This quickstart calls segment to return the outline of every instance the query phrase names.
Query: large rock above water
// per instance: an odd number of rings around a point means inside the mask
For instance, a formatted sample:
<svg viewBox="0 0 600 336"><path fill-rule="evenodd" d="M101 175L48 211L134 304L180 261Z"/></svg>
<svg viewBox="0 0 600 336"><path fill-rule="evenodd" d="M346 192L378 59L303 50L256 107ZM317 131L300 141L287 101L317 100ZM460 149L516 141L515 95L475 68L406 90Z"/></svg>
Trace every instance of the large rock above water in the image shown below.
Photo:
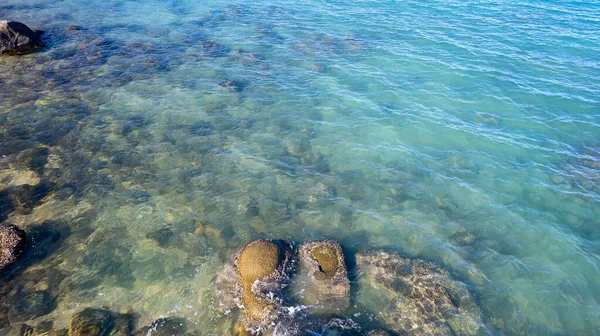
<svg viewBox="0 0 600 336"><path fill-rule="evenodd" d="M233 255L232 259L219 274L216 281L221 302L228 310L231 306L231 302L242 307L243 314L236 328L238 334L255 334L272 327L280 316L281 302L282 302L280 294L284 283L287 279L293 261L291 247L287 242L275 240L256 240L246 245Z"/></svg>
<svg viewBox="0 0 600 336"><path fill-rule="evenodd" d="M17 227L13 225L5 225L0 227L0 270L17 259L24 249L25 247L25 232Z"/></svg>
<svg viewBox="0 0 600 336"><path fill-rule="evenodd" d="M347 270L341 246L336 241L330 240L324 240L305 243L301 245L298 251L302 276L307 276L306 290L303 297L304 303L317 308L317 310L327 312L337 312L345 310L349 305L350 283L347 274Z"/></svg>
<svg viewBox="0 0 600 336"><path fill-rule="evenodd" d="M380 318L390 330L402 335L427 335L431 336L452 335L476 335L482 325L481 312L470 296L464 283L450 279L448 272L429 262L405 258L396 253L391 253L380 251L374 251L356 255L356 261L359 273L359 284L364 295L375 296L378 303L377 310L381 313Z"/></svg>
<svg viewBox="0 0 600 336"><path fill-rule="evenodd" d="M24 24L19 22L3 20L0 23L0 55L14 55L25 54L37 50L43 46L41 39L42 32L32 30Z"/></svg>

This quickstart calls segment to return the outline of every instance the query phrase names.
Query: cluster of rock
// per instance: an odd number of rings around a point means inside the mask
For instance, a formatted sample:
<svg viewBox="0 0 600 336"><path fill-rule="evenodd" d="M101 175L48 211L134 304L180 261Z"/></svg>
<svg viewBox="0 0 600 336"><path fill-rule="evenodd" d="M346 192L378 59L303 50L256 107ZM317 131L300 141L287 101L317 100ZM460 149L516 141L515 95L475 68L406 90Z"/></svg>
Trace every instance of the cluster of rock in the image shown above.
<svg viewBox="0 0 600 336"><path fill-rule="evenodd" d="M336 241L326 240L303 243L294 254L291 246L284 241L256 240L242 247L223 268L216 280L221 305L229 309L237 306L242 310L234 332L235 335L258 335L271 328L274 335L304 335L309 328L295 312L311 307L319 307L315 311L324 316L329 316L343 313L350 305L350 283L342 248ZM446 271L431 263L402 257L396 253L376 251L356 254L357 271L360 275L358 283L365 292L372 290L370 294L377 298L379 317L386 330L403 335L477 335L482 324L481 312L470 296L464 284L451 279ZM368 333L352 320L334 318L317 329L320 335L387 335L386 331L376 330ZM292 273L299 270L294 277L303 279L304 286L299 305L285 306L290 300L284 296L283 290L292 278Z"/></svg>

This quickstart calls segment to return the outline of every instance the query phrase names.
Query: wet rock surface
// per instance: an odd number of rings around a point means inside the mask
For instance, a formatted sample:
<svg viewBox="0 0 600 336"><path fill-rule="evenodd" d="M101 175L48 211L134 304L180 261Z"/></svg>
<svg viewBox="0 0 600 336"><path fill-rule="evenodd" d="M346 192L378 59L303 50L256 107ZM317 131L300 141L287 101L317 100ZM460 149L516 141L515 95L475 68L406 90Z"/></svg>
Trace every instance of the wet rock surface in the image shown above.
<svg viewBox="0 0 600 336"><path fill-rule="evenodd" d="M359 284L364 290L371 291L381 300L376 308L380 313L380 317L388 329L403 335L477 335L482 324L481 312L468 293L465 284L451 279L446 271L431 263L420 260L405 258L396 253L391 253L380 251L360 253L356 257L357 266L360 273Z"/></svg>
<svg viewBox="0 0 600 336"><path fill-rule="evenodd" d="M17 260L17 259L22 253L25 248L26 242L25 236L25 232L17 227L13 225L2 225L0 228L0 270L9 264Z"/></svg>
<svg viewBox="0 0 600 336"><path fill-rule="evenodd" d="M330 240L324 240L305 243L300 246L298 250L300 265L300 272L308 277L307 281L306 292L303 296L303 303L309 305L319 307L316 309L331 312L342 311L349 307L350 299L350 285L343 253L341 246L336 241Z"/></svg>
<svg viewBox="0 0 600 336"><path fill-rule="evenodd" d="M0 20L0 55L16 55L25 54L40 49L43 45L41 38L43 32L39 31L34 31L22 23L14 21Z"/></svg>
<svg viewBox="0 0 600 336"><path fill-rule="evenodd" d="M271 327L280 316L282 304L281 292L283 284L288 278L288 274L293 263L291 249L286 241L256 240L244 246L232 257L232 261L224 266L223 270L219 274L216 281L220 294L222 303L230 308L232 303L239 305L243 313L236 327L238 333L243 334L244 330L253 333L258 333Z"/></svg>

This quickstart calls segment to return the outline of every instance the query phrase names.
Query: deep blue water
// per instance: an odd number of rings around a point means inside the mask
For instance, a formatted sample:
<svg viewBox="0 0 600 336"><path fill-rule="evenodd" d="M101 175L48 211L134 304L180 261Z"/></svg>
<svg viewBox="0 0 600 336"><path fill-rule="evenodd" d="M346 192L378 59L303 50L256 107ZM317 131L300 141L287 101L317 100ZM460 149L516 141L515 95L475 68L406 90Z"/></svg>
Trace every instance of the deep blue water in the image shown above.
<svg viewBox="0 0 600 336"><path fill-rule="evenodd" d="M467 286L484 313L481 335L600 335L600 3L592 1L344 1L266 2L119 0L90 1L2 0L0 18L16 20L46 31L47 48L29 56L0 58L0 175L1 189L51 180L51 191L30 210L11 213L5 220L31 231L42 225L61 236L47 243L36 259L4 285L22 286L22 299L44 290L54 305L48 313L15 319L33 324L53 319L55 327L65 327L71 314L86 306L104 307L116 311L136 311L143 323L174 314L186 318L200 335L217 334L231 325L214 308L211 295L216 271L235 250L256 237L281 238L296 242L325 237L339 240L349 253L374 249L394 249L407 256L436 262ZM24 150L48 148L41 166L19 165ZM156 243L157 231L168 243ZM459 239L467 235L473 239L467 243Z"/></svg>

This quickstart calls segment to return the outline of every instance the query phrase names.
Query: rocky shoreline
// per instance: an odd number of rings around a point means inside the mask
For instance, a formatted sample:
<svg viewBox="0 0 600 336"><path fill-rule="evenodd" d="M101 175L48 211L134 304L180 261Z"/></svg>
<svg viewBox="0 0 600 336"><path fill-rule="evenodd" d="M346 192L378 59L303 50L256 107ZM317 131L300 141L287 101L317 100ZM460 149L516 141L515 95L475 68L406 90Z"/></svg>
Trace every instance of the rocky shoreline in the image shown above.
<svg viewBox="0 0 600 336"><path fill-rule="evenodd" d="M295 249L287 241L262 239L253 241L239 249L222 268L216 278L216 286L221 307L231 312L239 311L238 321L231 335L378 335L477 335L483 325L481 312L462 283L452 279L446 271L429 262L405 258L394 252L374 251L356 254L357 283L351 285L342 248L337 241L327 240L307 242ZM174 317L162 318L136 330L138 316L134 313L117 313L105 309L89 307L72 316L68 329L53 330L51 320L32 327L23 323L12 323L10 327L0 328L0 335L113 336L146 336L189 335L185 319ZM373 290L372 294L380 301L380 329L368 331L345 314L352 301L352 286L357 286L364 290ZM1 261L14 261L24 246L24 232L13 226L2 226L0 230ZM299 303L291 299L285 289L293 278L306 275L305 294Z"/></svg>

